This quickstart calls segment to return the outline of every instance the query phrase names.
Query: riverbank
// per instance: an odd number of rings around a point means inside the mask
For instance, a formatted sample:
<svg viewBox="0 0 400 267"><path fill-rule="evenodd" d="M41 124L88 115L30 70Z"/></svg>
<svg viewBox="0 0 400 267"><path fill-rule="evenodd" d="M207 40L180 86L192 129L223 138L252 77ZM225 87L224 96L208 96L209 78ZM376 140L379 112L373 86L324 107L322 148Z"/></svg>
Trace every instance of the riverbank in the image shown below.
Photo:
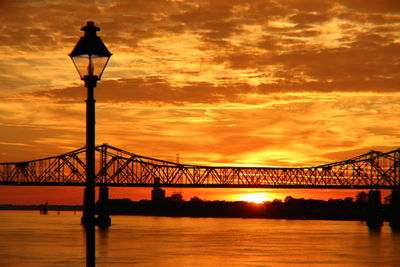
<svg viewBox="0 0 400 267"><path fill-rule="evenodd" d="M365 221L367 213L368 205L366 201L354 201L350 198L344 199L332 199L327 201L308 199L295 199L288 196L284 201L276 200L259 204L242 201L229 202L225 201L203 201L197 198L187 201L168 198L162 201L152 201L148 200L132 201L129 199L110 199L106 206L107 212L111 215L133 215L156 216L183 217L204 217L227 218L261 218L284 219L328 220L355 221ZM82 211L82 205L51 205L47 204L37 205L8 205L0 205L0 210L36 210L46 213L46 211ZM389 206L386 204L382 204L382 217L386 222L389 217Z"/></svg>
<svg viewBox="0 0 400 267"><path fill-rule="evenodd" d="M39 211L45 209L49 211L81 211L82 209L82 205L51 205L47 204L35 205L21 205L5 204L1 204L0 206L0 210L28 210L26 211L33 210L37 210Z"/></svg>
<svg viewBox="0 0 400 267"><path fill-rule="evenodd" d="M288 198L284 202L277 200L260 204L241 201L232 202L220 201L203 201L199 200L189 201L178 201L166 200L157 202L145 200L139 201L132 201L128 199L115 199L109 200L108 209L110 215L136 215L159 216L182 217L199 217L252 218L296 219L331 220L342 220L363 221L366 217L367 204L363 202L354 202L349 199L345 200L331 200L327 201L298 199ZM383 210L386 210L383 204Z"/></svg>

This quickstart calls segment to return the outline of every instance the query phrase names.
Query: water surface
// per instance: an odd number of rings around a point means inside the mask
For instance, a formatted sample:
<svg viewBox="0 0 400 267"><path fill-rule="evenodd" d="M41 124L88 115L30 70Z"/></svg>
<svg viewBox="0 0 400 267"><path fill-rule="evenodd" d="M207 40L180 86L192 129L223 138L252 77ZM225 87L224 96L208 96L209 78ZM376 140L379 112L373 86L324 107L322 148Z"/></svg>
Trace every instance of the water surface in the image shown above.
<svg viewBox="0 0 400 267"><path fill-rule="evenodd" d="M370 233L365 225L359 222L255 219L225 218L183 218L132 216L112 216L113 224L109 230L97 230L96 236L97 248L97 266L270 266L400 266L400 235L391 233L390 229L386 224L379 233ZM80 213L66 212L51 212L47 215L39 215L39 211L0 211L0 266L85 266L85 233L80 223Z"/></svg>

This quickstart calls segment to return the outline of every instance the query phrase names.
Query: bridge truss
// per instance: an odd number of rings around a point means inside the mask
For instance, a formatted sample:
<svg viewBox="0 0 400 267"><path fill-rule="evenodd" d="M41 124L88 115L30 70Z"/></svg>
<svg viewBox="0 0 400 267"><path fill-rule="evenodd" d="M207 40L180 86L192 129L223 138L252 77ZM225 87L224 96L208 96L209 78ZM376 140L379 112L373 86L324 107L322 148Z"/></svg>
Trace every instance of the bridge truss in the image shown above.
<svg viewBox="0 0 400 267"><path fill-rule="evenodd" d="M204 187L225 188L229 187L244 188L329 188L352 189L400 189L400 149L395 150L385 153L374 151L343 161L311 167L239 167L203 166L182 164L141 156L107 145L96 146L97 167L96 176L96 185L113 186L149 187L157 186L164 187ZM58 156L24 162L0 163L0 185L32 185L55 186L84 186L86 178L85 170L86 164L86 148L83 148Z"/></svg>

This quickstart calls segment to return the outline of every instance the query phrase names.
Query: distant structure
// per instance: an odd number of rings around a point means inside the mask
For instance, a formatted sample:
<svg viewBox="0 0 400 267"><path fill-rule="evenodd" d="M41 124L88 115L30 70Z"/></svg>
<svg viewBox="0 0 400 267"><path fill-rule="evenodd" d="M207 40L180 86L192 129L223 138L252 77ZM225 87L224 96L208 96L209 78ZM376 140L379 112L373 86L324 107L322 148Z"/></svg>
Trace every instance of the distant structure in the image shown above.
<svg viewBox="0 0 400 267"><path fill-rule="evenodd" d="M383 216L382 209L381 196L381 192L378 190L370 190L368 196L368 200L367 215L366 222L368 227L374 229L378 229L383 226Z"/></svg>
<svg viewBox="0 0 400 267"><path fill-rule="evenodd" d="M160 180L159 178L155 178L154 181L155 186L153 187L151 200L154 201L161 201L165 200L165 190L164 190L159 186L160 182Z"/></svg>
<svg viewBox="0 0 400 267"><path fill-rule="evenodd" d="M49 214L48 213L48 202L47 202L44 204L40 205L40 214L45 215Z"/></svg>

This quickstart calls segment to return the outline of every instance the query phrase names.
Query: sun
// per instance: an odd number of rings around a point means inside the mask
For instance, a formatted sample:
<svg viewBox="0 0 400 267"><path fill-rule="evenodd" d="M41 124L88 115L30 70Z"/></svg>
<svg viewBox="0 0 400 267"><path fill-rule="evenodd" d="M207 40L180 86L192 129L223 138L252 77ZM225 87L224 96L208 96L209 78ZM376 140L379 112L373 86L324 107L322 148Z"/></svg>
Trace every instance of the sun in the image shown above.
<svg viewBox="0 0 400 267"><path fill-rule="evenodd" d="M243 201L251 202L259 204L268 201L270 201L270 198L269 198L267 193L249 193L251 194L246 194L242 195L239 199Z"/></svg>

